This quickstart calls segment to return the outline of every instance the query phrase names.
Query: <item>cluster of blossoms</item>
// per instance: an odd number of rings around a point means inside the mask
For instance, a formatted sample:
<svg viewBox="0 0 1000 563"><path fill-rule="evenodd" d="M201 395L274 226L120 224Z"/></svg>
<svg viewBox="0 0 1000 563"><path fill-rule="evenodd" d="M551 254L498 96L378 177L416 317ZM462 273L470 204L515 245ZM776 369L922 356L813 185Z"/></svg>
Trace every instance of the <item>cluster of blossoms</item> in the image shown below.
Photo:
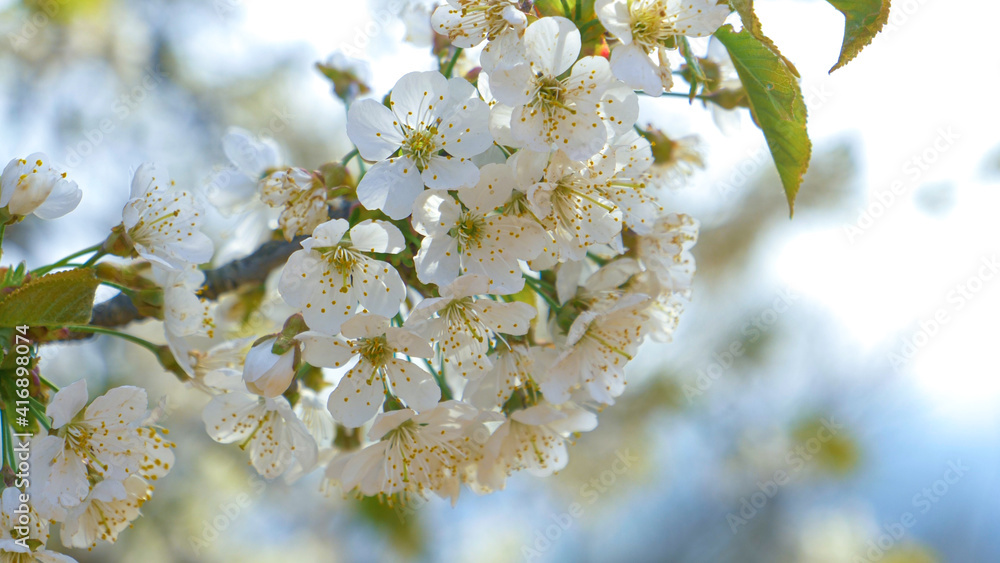
<svg viewBox="0 0 1000 563"><path fill-rule="evenodd" d="M443 71L412 72L401 77L384 102L355 98L368 87L348 88L347 133L356 149L341 162L310 170L283 165L276 144L233 129L222 141L231 164L201 193L181 189L155 164L136 169L120 223L86 264L102 281L124 290L141 314L163 318L165 346L149 345L161 363L189 385L210 395L202 417L212 440L239 444L260 476L291 481L320 468L327 488L399 502L414 495L456 498L463 484L479 494L501 489L516 470L545 476L564 468L573 436L596 428L598 412L626 391L626 366L645 339L669 340L691 289L698 222L663 206L656 195L658 151L683 152L680 145L636 128L639 106L635 88L657 96L671 85L666 52L681 37L711 34L730 12L712 0L598 0L594 12L615 42L609 58L591 54L576 23L559 16L540 17L526 3L509 0L451 0L432 14L432 26L454 49L479 47L480 68L465 77L450 77L454 63ZM5 540L0 549L46 561L68 560L44 549L49 523L60 522L63 544L78 547L116 539L173 464L172 445L162 439L142 388L115 388L87 405L86 382L81 380L49 396L34 445L36 473L29 488L35 525L30 546ZM282 238L297 245L278 274L250 288L230 287L231 295L208 299L203 265L232 250L203 234L206 201L237 221L237 244ZM3 172L0 199L7 224L31 213L50 219L71 211L80 200L80 190L37 154L11 162ZM8 487L3 496L4 538L12 538L13 504L20 490ZM96 262L106 254L139 259L135 268ZM42 270L73 266L67 259ZM357 179L347 168L357 158ZM693 152L677 161L697 161Z"/></svg>
<svg viewBox="0 0 1000 563"><path fill-rule="evenodd" d="M191 376L214 395L203 416L210 436L221 442L240 442L250 453L250 462L264 476L294 479L322 465L328 482L349 493L401 500L413 495L456 498L463 483L478 494L504 488L507 477L519 469L546 476L566 466L571 437L597 427L596 411L615 402L626 388L625 367L645 338L668 340L691 288L698 226L693 218L663 209L654 190L654 146L635 126L638 115L637 87L657 96L670 85L664 45L672 36L711 34L730 13L716 2L597 2L597 16L618 41L609 58L583 55L582 33L571 20L523 11L524 4L506 0L453 0L432 14L433 29L462 49L484 45L472 80L432 71L404 74L384 101L351 99L346 128L358 156L368 163L355 185L345 174L276 167L259 169L258 195L281 213L284 238L307 235L275 281L282 302L271 305L270 334L257 333L244 362L231 346L227 362L208 361L215 348L192 354ZM264 161L265 146L250 149L251 161ZM242 147L262 143L245 135Z"/></svg>

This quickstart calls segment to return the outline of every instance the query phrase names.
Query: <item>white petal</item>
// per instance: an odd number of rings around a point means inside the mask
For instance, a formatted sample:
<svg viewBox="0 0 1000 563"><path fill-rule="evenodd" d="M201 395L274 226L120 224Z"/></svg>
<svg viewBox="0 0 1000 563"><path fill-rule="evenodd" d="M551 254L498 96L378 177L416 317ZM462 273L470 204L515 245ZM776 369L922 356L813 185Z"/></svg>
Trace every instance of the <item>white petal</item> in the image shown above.
<svg viewBox="0 0 1000 563"><path fill-rule="evenodd" d="M519 32L512 29L508 29L486 45L480 55L480 64L484 72L489 73L510 68L516 65L526 63L526 51Z"/></svg>
<svg viewBox="0 0 1000 563"><path fill-rule="evenodd" d="M427 187L434 189L456 189L474 186L478 182L480 173L478 167L469 159L452 156L433 156L430 160L427 167L422 174L422 178Z"/></svg>
<svg viewBox="0 0 1000 563"><path fill-rule="evenodd" d="M397 359L391 359L385 367L395 394L405 402L411 409L421 412L432 409L437 405L442 392L429 372L408 361Z"/></svg>
<svg viewBox="0 0 1000 563"><path fill-rule="evenodd" d="M510 199L515 181L511 169L505 164L488 164L480 170L480 179L474 189L460 191L459 197L466 206L482 215L494 210L506 203Z"/></svg>
<svg viewBox="0 0 1000 563"><path fill-rule="evenodd" d="M308 250L314 247L327 247L339 244L350 227L350 223L344 219L338 218L322 223L315 228L310 238L303 241L302 247Z"/></svg>
<svg viewBox="0 0 1000 563"><path fill-rule="evenodd" d="M523 39L529 61L533 64L533 70L551 76L558 76L570 68L577 59L581 48L581 35L575 24L566 18L556 16L541 18L533 23L526 29Z"/></svg>
<svg viewBox="0 0 1000 563"><path fill-rule="evenodd" d="M517 106L525 104L531 100L533 92L533 84L535 76L528 64L521 64L505 69L499 69L489 76L489 83L491 92L498 101L509 106Z"/></svg>
<svg viewBox="0 0 1000 563"><path fill-rule="evenodd" d="M46 200L34 210L34 214L40 218L47 220L51 220L65 215L76 209L82 198L82 192L75 182L63 179L56 183Z"/></svg>
<svg viewBox="0 0 1000 563"><path fill-rule="evenodd" d="M443 190L428 190L420 194L414 203L412 223L415 230L422 235L442 235L447 233L458 221L461 209L452 196Z"/></svg>
<svg viewBox="0 0 1000 563"><path fill-rule="evenodd" d="M81 379L61 389L54 395L46 409L46 413L52 420L52 428L62 427L73 419L87 403L88 399L87 383L85 379Z"/></svg>
<svg viewBox="0 0 1000 563"><path fill-rule="evenodd" d="M535 308L525 303L519 302L504 303L484 299L474 303L474 307L478 309L480 320L495 332L516 335L525 335L530 327L530 321L536 316L537 312Z"/></svg>
<svg viewBox="0 0 1000 563"><path fill-rule="evenodd" d="M485 151L493 142L489 132L489 107L479 98L475 88L466 79L454 78L449 81L450 94L448 100L451 107L444 113L439 129L443 147L452 155L463 157L472 157Z"/></svg>
<svg viewBox="0 0 1000 563"><path fill-rule="evenodd" d="M365 208L381 210L394 220L404 219L411 214L413 202L425 186L417 166L408 158L397 158L375 164L362 179L357 188L357 197Z"/></svg>
<svg viewBox="0 0 1000 563"><path fill-rule="evenodd" d="M460 268L460 255L458 251L458 242L446 234L434 236L427 236L422 240L420 249L414 259L414 264L418 278L422 283L431 283L441 286L449 284L458 277Z"/></svg>
<svg viewBox="0 0 1000 563"><path fill-rule="evenodd" d="M446 100L449 93L448 80L440 73L436 71L426 71L424 72L411 72L401 77L393 88L390 99L390 106L398 121L413 129L424 130L435 124L436 120L447 110Z"/></svg>
<svg viewBox="0 0 1000 563"><path fill-rule="evenodd" d="M369 98L355 102L349 109L347 123L347 133L352 142L356 145L361 156L367 160L378 161L386 159L399 148L404 138L391 111L380 103Z"/></svg>
<svg viewBox="0 0 1000 563"><path fill-rule="evenodd" d="M206 426L206 431L213 440L222 443L240 442L250 436L258 426L266 409L258 398L241 391L235 391L214 396L206 406L203 412L203 420Z"/></svg>
<svg viewBox="0 0 1000 563"><path fill-rule="evenodd" d="M632 129L638 118L639 111L638 98L632 89L623 84L608 89L602 97L600 113L615 135L620 135Z"/></svg>
<svg viewBox="0 0 1000 563"><path fill-rule="evenodd" d="M256 181L268 168L273 168L281 165L277 147L271 139L257 140L249 131L236 127L230 127L222 139L223 150L227 157L243 175Z"/></svg>
<svg viewBox="0 0 1000 563"><path fill-rule="evenodd" d="M381 376L375 373L375 368L366 362L361 361L344 376L328 400L328 408L335 419L342 424L350 428L360 427L374 417L382 403L384 389Z"/></svg>
<svg viewBox="0 0 1000 563"><path fill-rule="evenodd" d="M354 273L354 288L358 295L358 300L368 312L390 318L394 316L399 312L399 308L406 296L406 289L398 273L394 267L385 262L370 259L361 269L356 269Z"/></svg>
<svg viewBox="0 0 1000 563"><path fill-rule="evenodd" d="M87 408L85 412L85 417L90 424L103 428L118 428L126 426L142 418L145 414L148 404L146 389L134 386L120 386L112 389L94 400Z"/></svg>
<svg viewBox="0 0 1000 563"><path fill-rule="evenodd" d="M359 223L351 229L351 244L354 248L367 252L396 254L405 248L405 240L398 227L388 222L368 219Z"/></svg>
<svg viewBox="0 0 1000 563"><path fill-rule="evenodd" d="M332 368L339 368L349 363L354 356L354 351L350 344L338 337L328 335L314 331L307 331L295 336L304 345L302 359L311 365Z"/></svg>
<svg viewBox="0 0 1000 563"><path fill-rule="evenodd" d="M596 0L594 8L599 20L606 30L616 37L622 44L626 45L630 44L632 40L631 25L631 17L627 0Z"/></svg>
<svg viewBox="0 0 1000 563"><path fill-rule="evenodd" d="M386 332L387 344L396 352L405 354L411 357L429 358L433 356L434 351L431 345L426 339L407 329L395 327L389 327Z"/></svg>
<svg viewBox="0 0 1000 563"><path fill-rule="evenodd" d="M662 95L663 87L658 72L658 67L646 52L637 44L615 46L611 54L610 64L615 76L634 89L642 90L649 95L658 96Z"/></svg>
<svg viewBox="0 0 1000 563"><path fill-rule="evenodd" d="M371 314L359 314L343 324L341 330L343 336L350 339L363 338L372 338L384 335L390 328L390 322L389 318L383 316Z"/></svg>

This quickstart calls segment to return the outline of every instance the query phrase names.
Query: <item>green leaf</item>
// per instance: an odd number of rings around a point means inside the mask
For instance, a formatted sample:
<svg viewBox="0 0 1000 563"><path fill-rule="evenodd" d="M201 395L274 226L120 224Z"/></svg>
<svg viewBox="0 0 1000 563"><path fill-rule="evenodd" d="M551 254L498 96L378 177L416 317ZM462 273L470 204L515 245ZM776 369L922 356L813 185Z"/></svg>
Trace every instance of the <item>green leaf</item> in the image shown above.
<svg viewBox="0 0 1000 563"><path fill-rule="evenodd" d="M890 0L826 0L844 15L846 19L844 39L839 60L835 66L831 68L830 73L844 66L852 60L870 43L888 21L890 8Z"/></svg>
<svg viewBox="0 0 1000 563"><path fill-rule="evenodd" d="M37 326L58 326L74 324L86 324L90 322L95 292L99 284L91 269L77 269L46 275L29 281L0 300L0 326L8 327L20 325Z"/></svg>
<svg viewBox="0 0 1000 563"><path fill-rule="evenodd" d="M755 37L747 28L736 34L731 24L718 29L715 36L727 49L747 94L751 112L756 123L763 132L783 185L793 215L796 197L811 156L811 142L807 133L807 110L796 75L783 59Z"/></svg>
<svg viewBox="0 0 1000 563"><path fill-rule="evenodd" d="M729 0L730 7L739 14L745 29L783 61L795 77L799 77L799 73L791 61L784 57L776 45L763 32L761 23L755 13L753 6L753 0Z"/></svg>

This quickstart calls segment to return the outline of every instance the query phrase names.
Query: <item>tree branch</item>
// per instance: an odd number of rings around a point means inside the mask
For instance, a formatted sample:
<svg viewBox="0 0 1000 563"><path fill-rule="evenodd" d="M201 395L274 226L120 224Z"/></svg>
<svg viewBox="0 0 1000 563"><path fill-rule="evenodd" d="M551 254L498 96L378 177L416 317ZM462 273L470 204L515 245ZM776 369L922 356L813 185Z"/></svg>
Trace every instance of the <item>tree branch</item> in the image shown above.
<svg viewBox="0 0 1000 563"><path fill-rule="evenodd" d="M234 291L245 286L263 283L272 271L283 264L293 252L301 248L300 242L307 237L301 236L289 242L283 240L266 242L250 255L233 261L212 270L205 271L205 282L200 295L213 301L223 294ZM137 320L145 318L136 308L129 297L123 293L109 300L99 304L94 308L90 324L95 326L110 327L123 326Z"/></svg>

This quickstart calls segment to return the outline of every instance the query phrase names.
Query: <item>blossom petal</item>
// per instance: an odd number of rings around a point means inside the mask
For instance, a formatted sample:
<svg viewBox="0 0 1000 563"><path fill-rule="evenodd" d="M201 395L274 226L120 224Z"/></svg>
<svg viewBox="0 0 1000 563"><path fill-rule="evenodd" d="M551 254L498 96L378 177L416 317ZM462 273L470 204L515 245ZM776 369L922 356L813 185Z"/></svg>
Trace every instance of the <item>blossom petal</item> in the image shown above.
<svg viewBox="0 0 1000 563"><path fill-rule="evenodd" d="M351 345L341 338L314 331L308 331L298 334L295 338L304 344L302 357L304 361L314 366L319 366L331 368L339 368L349 363L354 356L354 351Z"/></svg>
<svg viewBox="0 0 1000 563"><path fill-rule="evenodd" d="M566 18L556 16L538 19L527 28L522 40L525 46L530 64L535 72L540 72L552 76L558 76L570 68L577 59L581 48L581 35L575 24Z"/></svg>
<svg viewBox="0 0 1000 563"><path fill-rule="evenodd" d="M384 160L393 154L400 146L404 139L396 119L390 110L375 100L366 99L355 102L349 109L346 129L349 137L364 159L376 161Z"/></svg>
<svg viewBox="0 0 1000 563"><path fill-rule="evenodd" d="M391 359L384 367L391 382L394 391L406 404L417 412L421 412L432 409L436 406L441 396L441 390L429 372L408 361L397 359Z"/></svg>
<svg viewBox="0 0 1000 563"><path fill-rule="evenodd" d="M470 159L451 156L435 156L430 159L427 167L422 174L423 182L431 189L457 189L475 186L479 179L480 173L478 168Z"/></svg>
<svg viewBox="0 0 1000 563"><path fill-rule="evenodd" d="M85 379L81 379L57 391L46 408L46 413L52 420L52 428L59 428L70 422L81 410L87 404L88 398L87 383Z"/></svg>
<svg viewBox="0 0 1000 563"><path fill-rule="evenodd" d="M341 380L337 387L328 399L328 408L335 419L342 424L350 428L360 427L373 418L381 405L384 390L381 376L376 373L376 369L369 363L363 361L347 372Z"/></svg>
<svg viewBox="0 0 1000 563"><path fill-rule="evenodd" d="M394 220L404 219L411 214L413 203L425 186L417 166L408 158L398 158L380 162L374 165L361 180L357 188L357 197L365 208L381 210Z"/></svg>
<svg viewBox="0 0 1000 563"><path fill-rule="evenodd" d="M351 229L351 244L354 248L367 252L396 254L405 248L405 240L399 228L389 222L368 219L359 223Z"/></svg>

